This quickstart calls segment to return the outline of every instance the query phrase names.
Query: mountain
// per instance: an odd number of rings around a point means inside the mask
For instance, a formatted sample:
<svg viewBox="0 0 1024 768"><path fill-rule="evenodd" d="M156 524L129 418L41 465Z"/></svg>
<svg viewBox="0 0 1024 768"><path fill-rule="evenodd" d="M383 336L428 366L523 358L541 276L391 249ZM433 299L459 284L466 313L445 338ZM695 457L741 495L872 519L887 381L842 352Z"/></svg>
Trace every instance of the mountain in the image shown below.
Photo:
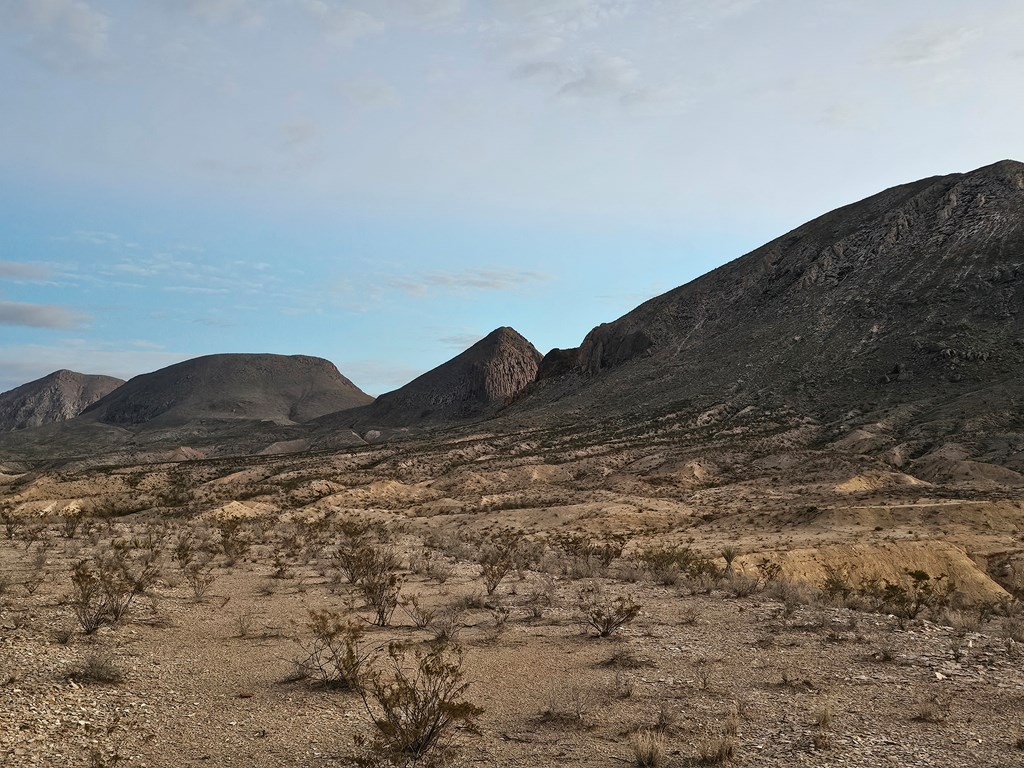
<svg viewBox="0 0 1024 768"><path fill-rule="evenodd" d="M380 396L372 405L345 413L329 416L317 423L321 430L326 431L343 424L365 428L405 428L453 424L483 417L506 405L535 379L541 355L531 343L511 327L503 327L495 330L452 359L420 376L399 389Z"/></svg>
<svg viewBox="0 0 1024 768"><path fill-rule="evenodd" d="M258 420L284 424L304 422L325 414L367 404L373 399L360 390L327 360L302 355L288 356L264 354L220 354L196 358L136 377L86 410L81 419L132 429L174 426L197 420Z"/></svg>
<svg viewBox="0 0 1024 768"><path fill-rule="evenodd" d="M44 377L0 394L0 432L25 429L67 420L76 417L86 408L124 383L121 379L106 376L83 374L67 370L59 370Z"/></svg>
<svg viewBox="0 0 1024 768"><path fill-rule="evenodd" d="M18 467L50 463L86 466L101 463L154 462L231 455L301 451L309 447L307 422L323 415L368 404L374 399L360 390L329 361L316 357L261 354L222 354L196 358L136 377L91 405L73 420L0 435L0 458ZM343 431L334 438L337 446L363 443L357 435Z"/></svg>
<svg viewBox="0 0 1024 768"><path fill-rule="evenodd" d="M594 328L576 349L552 350L541 363L537 382L512 411L563 420L592 416L666 417L684 422L702 417L705 427L738 418L735 427L758 412L789 413L796 420L780 421L780 430L803 420L831 427L817 430L815 440L836 439L853 429L863 429L877 449L900 448L907 455L939 447L942 440L963 441L1013 467L1023 463L1015 443L1024 423L1024 163L1004 161L968 173L929 178L894 188L824 215L691 282L648 301L617 320Z"/></svg>

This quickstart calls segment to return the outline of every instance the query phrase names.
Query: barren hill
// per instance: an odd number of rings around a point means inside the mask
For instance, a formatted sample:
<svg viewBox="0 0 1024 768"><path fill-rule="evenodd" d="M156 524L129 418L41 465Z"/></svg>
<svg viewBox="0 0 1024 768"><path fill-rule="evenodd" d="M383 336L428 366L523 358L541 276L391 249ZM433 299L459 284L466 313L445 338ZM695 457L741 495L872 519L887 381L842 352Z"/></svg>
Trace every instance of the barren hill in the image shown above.
<svg viewBox="0 0 1024 768"><path fill-rule="evenodd" d="M83 410L124 383L122 380L108 376L83 374L67 370L59 370L44 377L0 394L0 431L19 430L67 420L79 415Z"/></svg>
<svg viewBox="0 0 1024 768"><path fill-rule="evenodd" d="M279 423L299 423L332 412L367 404L373 400L341 374L333 364L324 359L300 355L288 356L264 354L223 354L200 357L133 378L111 395L96 403L83 414L84 419L130 428L142 426L170 426L198 419L267 420Z"/></svg>
<svg viewBox="0 0 1024 768"><path fill-rule="evenodd" d="M512 328L502 326L452 359L420 376L398 390L382 395L370 406L319 420L318 429L329 430L341 424L369 427L386 427L399 428L453 424L485 416L505 405L535 379L541 355L531 343Z"/></svg>
<svg viewBox="0 0 1024 768"><path fill-rule="evenodd" d="M930 178L899 186L820 217L730 263L642 305L616 321L593 328L578 348L550 352L541 364L539 382L517 407L518 413L577 419L582 413L702 419L705 426L772 410L834 425L834 434L817 433L816 439L838 438L848 430L863 428L869 448L895 448L918 455L943 438L967 443L1016 467L1014 442L1024 426L1020 419L1024 374L1024 163L1005 161L969 173Z"/></svg>

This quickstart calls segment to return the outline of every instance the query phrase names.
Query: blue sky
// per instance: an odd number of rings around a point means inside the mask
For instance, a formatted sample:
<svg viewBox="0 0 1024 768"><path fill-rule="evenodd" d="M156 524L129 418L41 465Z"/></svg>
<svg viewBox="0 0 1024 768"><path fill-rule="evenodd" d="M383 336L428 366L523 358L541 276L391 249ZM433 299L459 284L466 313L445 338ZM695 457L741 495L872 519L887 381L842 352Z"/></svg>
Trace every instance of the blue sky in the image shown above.
<svg viewBox="0 0 1024 768"><path fill-rule="evenodd" d="M544 350L577 344L589 329L762 243L820 213L904 181L1024 156L1019 88L1024 79L1024 7L1012 0L819 0L100 0L0 0L0 391L63 367L127 377L200 354L240 351L313 354L328 358L367 392L379 394L442 362L497 326L512 325Z"/></svg>

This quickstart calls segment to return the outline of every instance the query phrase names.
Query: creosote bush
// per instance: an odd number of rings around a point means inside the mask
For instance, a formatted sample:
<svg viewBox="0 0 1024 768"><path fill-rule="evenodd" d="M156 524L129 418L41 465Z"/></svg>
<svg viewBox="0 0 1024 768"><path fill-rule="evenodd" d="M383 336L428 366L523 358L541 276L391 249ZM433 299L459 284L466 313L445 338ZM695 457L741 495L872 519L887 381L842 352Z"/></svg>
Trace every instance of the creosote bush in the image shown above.
<svg viewBox="0 0 1024 768"><path fill-rule="evenodd" d="M362 646L363 627L354 621L343 621L338 613L325 610L310 611L307 628L312 638L302 647L305 657L295 663L302 676L315 678L318 682L333 689L358 691L362 689L364 669L371 653Z"/></svg>
<svg viewBox="0 0 1024 768"><path fill-rule="evenodd" d="M609 637L624 625L633 621L640 612L641 606L630 596L610 596L603 592L599 585L593 584L581 590L579 596L579 605L583 622L595 631L598 637Z"/></svg>
<svg viewBox="0 0 1024 768"><path fill-rule="evenodd" d="M411 650L399 643L392 643L378 660L360 692L366 710L375 728L372 739L356 741L363 749L356 763L366 766L394 766L440 764L451 747L454 731L461 727L475 732L475 722L483 710L464 699L469 684L464 680L462 653L450 646L426 650Z"/></svg>

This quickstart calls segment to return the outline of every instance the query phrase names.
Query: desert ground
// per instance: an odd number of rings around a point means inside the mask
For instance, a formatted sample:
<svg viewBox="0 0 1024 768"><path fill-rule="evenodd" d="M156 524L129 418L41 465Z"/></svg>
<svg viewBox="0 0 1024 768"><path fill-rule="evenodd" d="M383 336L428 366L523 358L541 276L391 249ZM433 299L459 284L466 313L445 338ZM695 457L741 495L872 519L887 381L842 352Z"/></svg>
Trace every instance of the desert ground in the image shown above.
<svg viewBox="0 0 1024 768"><path fill-rule="evenodd" d="M1024 624L1020 609L1024 512L1017 492L980 477L942 484L838 458L820 472L786 471L793 461L730 465L723 455L697 460L663 451L552 449L549 442L474 435L403 447L377 447L303 456L245 458L4 474L0 542L0 754L9 766L277 766L429 764L476 765L1024 766ZM398 669L415 689L417 665L430 656L447 664L454 718L421 757L394 750L375 722ZM357 571L366 558L381 566L376 577ZM116 609L104 602L104 586L119 594ZM343 662L348 650L359 660L354 674Z"/></svg>

